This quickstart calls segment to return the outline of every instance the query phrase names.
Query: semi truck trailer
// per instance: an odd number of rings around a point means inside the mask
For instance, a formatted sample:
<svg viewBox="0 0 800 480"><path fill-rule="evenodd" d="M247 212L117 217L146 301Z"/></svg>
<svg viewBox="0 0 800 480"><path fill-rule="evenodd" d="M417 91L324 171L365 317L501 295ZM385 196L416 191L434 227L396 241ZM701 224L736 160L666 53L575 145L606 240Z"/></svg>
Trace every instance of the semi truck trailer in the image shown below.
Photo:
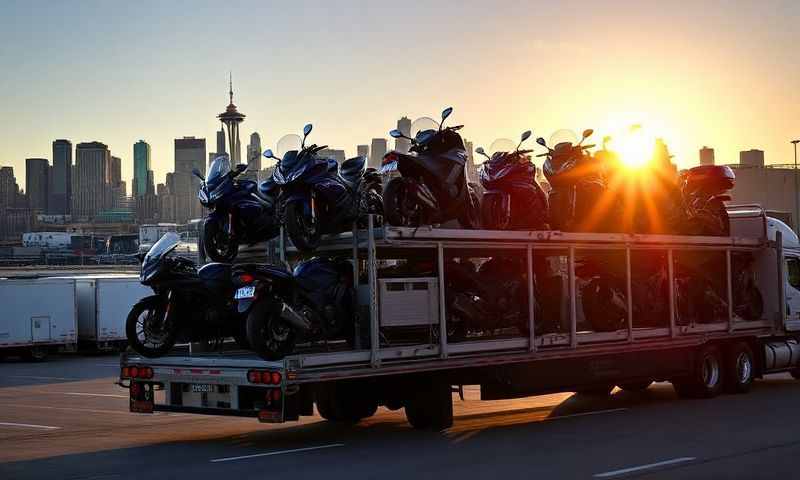
<svg viewBox="0 0 800 480"><path fill-rule="evenodd" d="M766 216L760 206L730 206L731 237L717 237L545 231L501 231L375 226L371 217L365 229L327 238L317 253L352 258L358 289L354 339L297 346L296 352L280 361L264 361L249 351L175 352L158 359L122 354L119 384L129 389L129 411L139 413L158 411L253 417L262 422L288 422L316 412L330 421L354 422L373 415L379 406L404 410L413 428L444 429L453 423L452 397L455 388L478 384L482 400L496 400L567 391L606 395L616 386L626 390L641 390L658 381L671 381L680 397L711 398L723 393L746 393L755 379L774 372L797 373L800 348L800 240L786 224ZM447 277L453 264L474 266L478 272L497 258L522 267L494 274L484 281L524 285L500 315L464 323L455 310L458 286ZM284 260L291 260L294 254L287 247Z"/></svg>

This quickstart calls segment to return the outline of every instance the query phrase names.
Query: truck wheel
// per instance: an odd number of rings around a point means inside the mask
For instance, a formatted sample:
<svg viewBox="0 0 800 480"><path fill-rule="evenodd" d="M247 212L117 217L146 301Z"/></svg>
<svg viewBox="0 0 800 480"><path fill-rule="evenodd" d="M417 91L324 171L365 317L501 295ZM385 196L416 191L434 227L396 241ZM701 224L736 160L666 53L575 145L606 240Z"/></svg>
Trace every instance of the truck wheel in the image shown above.
<svg viewBox="0 0 800 480"><path fill-rule="evenodd" d="M48 351L46 347L40 346L34 346L25 352L24 357L26 360L34 362L40 362L45 360L48 355Z"/></svg>
<svg viewBox="0 0 800 480"><path fill-rule="evenodd" d="M696 354L692 371L689 376L676 379L672 381L674 388L679 396L687 398L711 398L717 396L722 389L725 370L723 366L723 359L720 350L716 346L710 345L702 348Z"/></svg>
<svg viewBox="0 0 800 480"><path fill-rule="evenodd" d="M726 392L731 393L746 393L751 389L754 378L755 365L753 351L746 342L740 342L735 344L726 352L725 359L725 371L726 375L724 384Z"/></svg>
<svg viewBox="0 0 800 480"><path fill-rule="evenodd" d="M604 397L609 396L615 385L608 384L610 385L605 385L583 388L576 390L577 394L585 396L598 397Z"/></svg>
<svg viewBox="0 0 800 480"><path fill-rule="evenodd" d="M365 391L352 385L338 385L334 384L319 389L316 396L317 408L321 417L329 421L354 424L365 418L371 417L376 413L378 405L374 399L367 395Z"/></svg>
<svg viewBox="0 0 800 480"><path fill-rule="evenodd" d="M617 385L620 389L626 392L640 392L646 390L653 382L650 380L643 380L645 381L631 382L624 383Z"/></svg>
<svg viewBox="0 0 800 480"><path fill-rule="evenodd" d="M406 401L405 411L408 422L416 429L440 431L451 427L453 423L452 392L451 386L445 383L432 381L420 385L413 398Z"/></svg>

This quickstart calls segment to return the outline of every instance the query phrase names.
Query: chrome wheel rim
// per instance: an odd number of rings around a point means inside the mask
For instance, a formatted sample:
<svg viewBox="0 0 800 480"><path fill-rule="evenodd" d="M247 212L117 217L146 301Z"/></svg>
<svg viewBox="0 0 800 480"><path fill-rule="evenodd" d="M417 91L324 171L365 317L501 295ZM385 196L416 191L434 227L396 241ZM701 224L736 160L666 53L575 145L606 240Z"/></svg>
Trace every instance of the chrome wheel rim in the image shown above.
<svg viewBox="0 0 800 480"><path fill-rule="evenodd" d="M752 374L752 363L749 355L745 352L740 352L737 358L736 364L737 378L740 384L745 384L749 382Z"/></svg>
<svg viewBox="0 0 800 480"><path fill-rule="evenodd" d="M708 388L714 388L718 384L720 375L719 362L715 356L711 355L707 355L703 360L702 372L704 385Z"/></svg>

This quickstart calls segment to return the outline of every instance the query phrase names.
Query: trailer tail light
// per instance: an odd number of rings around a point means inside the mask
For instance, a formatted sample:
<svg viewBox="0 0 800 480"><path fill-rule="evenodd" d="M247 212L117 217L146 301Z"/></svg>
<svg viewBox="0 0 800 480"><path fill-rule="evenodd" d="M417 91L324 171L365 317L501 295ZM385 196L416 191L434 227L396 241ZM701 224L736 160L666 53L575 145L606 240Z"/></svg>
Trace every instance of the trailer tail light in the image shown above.
<svg viewBox="0 0 800 480"><path fill-rule="evenodd" d="M278 401L281 399L281 390L279 389L274 389L272 392L272 400L277 402Z"/></svg>
<svg viewBox="0 0 800 480"><path fill-rule="evenodd" d="M281 384L282 376L280 372L275 372L254 370L250 370L247 374L248 382L255 384L270 385L276 385L276 386Z"/></svg>
<svg viewBox="0 0 800 480"><path fill-rule="evenodd" d="M154 375L154 371L151 367L141 366L134 366L130 367L123 367L121 371L121 378L126 379L141 379L143 380L152 379Z"/></svg>
<svg viewBox="0 0 800 480"><path fill-rule="evenodd" d="M139 372L139 368L134 366L135 367L130 367L129 371L130 373L130 377L133 378L138 378Z"/></svg>

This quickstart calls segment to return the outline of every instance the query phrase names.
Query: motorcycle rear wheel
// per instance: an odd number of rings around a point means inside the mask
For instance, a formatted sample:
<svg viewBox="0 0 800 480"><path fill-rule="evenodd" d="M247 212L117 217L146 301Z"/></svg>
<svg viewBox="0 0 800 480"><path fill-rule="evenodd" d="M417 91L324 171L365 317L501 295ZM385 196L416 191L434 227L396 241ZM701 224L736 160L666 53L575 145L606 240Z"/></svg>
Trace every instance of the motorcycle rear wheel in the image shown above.
<svg viewBox="0 0 800 480"><path fill-rule="evenodd" d="M299 201L290 202L286 207L286 227L288 235L291 240L293 245L301 252L312 252L317 248L320 242L321 234L321 230L318 219L306 214L303 204Z"/></svg>
<svg viewBox="0 0 800 480"><path fill-rule="evenodd" d="M296 339L296 333L293 327L270 310L268 302L258 302L251 310L246 320L247 339L251 348L263 359L273 361L280 360L293 351Z"/></svg>
<svg viewBox="0 0 800 480"><path fill-rule="evenodd" d="M167 353L174 345L177 339L177 330L170 318L164 318L167 313L167 303L162 296L150 296L141 300L133 306L126 320L126 335L130 346L138 353L149 358L159 357ZM154 321L162 325L153 325Z"/></svg>
<svg viewBox="0 0 800 480"><path fill-rule="evenodd" d="M203 225L203 235L202 242L205 253L214 262L230 263L235 259L238 254L238 242L231 236L227 233L225 228L218 220L211 218L206 218Z"/></svg>

